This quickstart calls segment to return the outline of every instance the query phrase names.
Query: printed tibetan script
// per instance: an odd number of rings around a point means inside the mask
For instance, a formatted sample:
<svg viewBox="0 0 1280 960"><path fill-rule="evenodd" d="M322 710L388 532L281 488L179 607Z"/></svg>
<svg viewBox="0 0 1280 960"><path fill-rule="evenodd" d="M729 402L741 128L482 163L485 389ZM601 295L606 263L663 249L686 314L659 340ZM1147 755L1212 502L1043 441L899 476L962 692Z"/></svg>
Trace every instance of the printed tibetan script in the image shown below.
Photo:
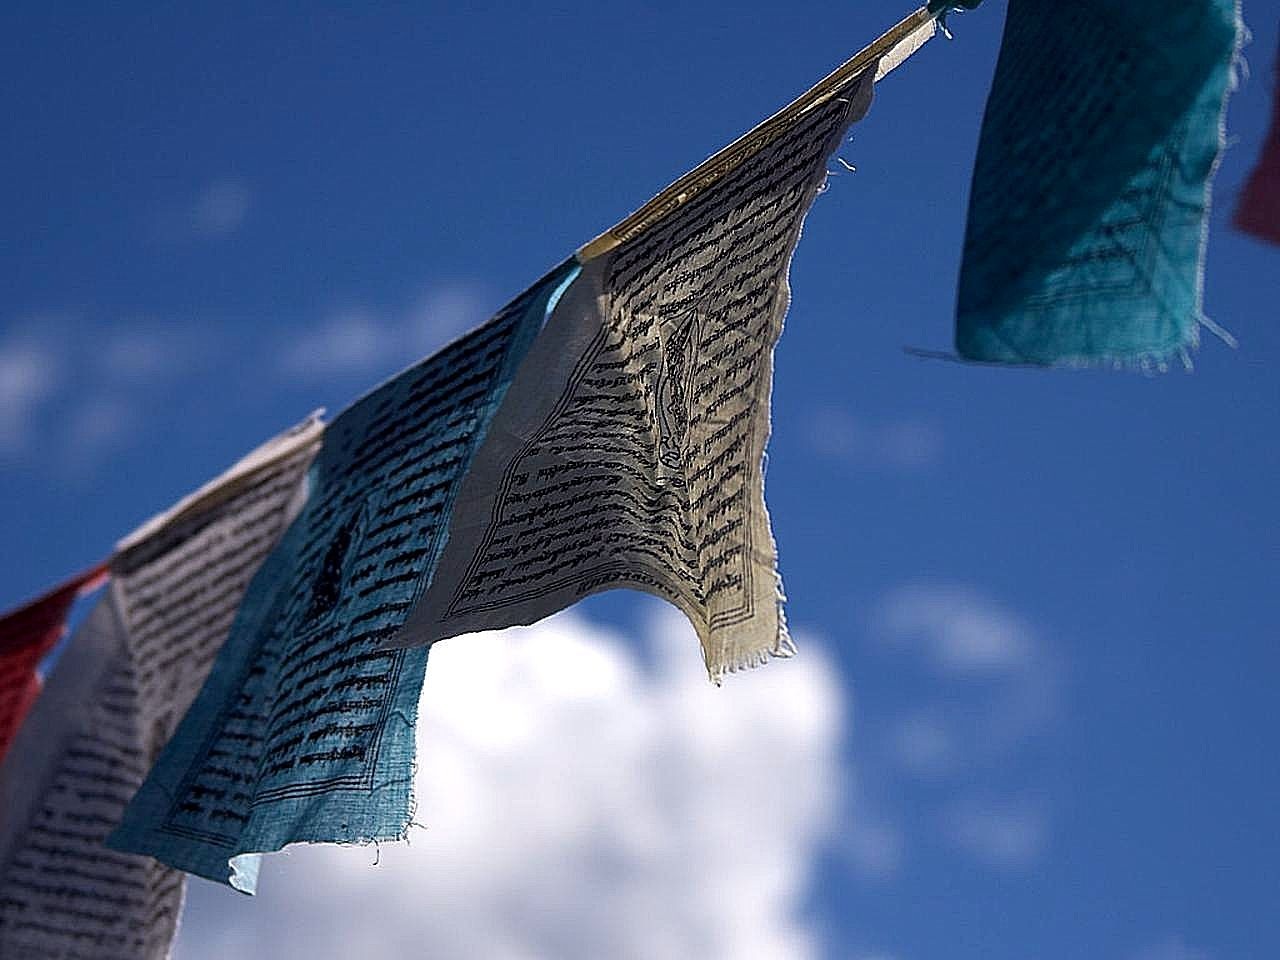
<svg viewBox="0 0 1280 960"><path fill-rule="evenodd" d="M826 177L826 160L871 102L874 64L831 99L768 129L764 142L672 213L584 265L581 276L561 300L520 371L459 495L449 540L431 588L394 643L423 644L471 631L531 623L597 591L626 586L655 594L678 606L696 626L711 677L790 652L772 535L763 495L763 459L768 436L773 351L789 301L788 270L804 217Z"/></svg>
<svg viewBox="0 0 1280 960"><path fill-rule="evenodd" d="M160 960L168 954L182 904L184 875L150 858L108 850L103 842L197 693L229 631L249 581L299 505L307 469L318 448L322 425L314 418L256 450L225 474L124 540L112 561L110 594L100 600L58 664L0 778L0 795L5 818L0 828L0 957Z"/></svg>
<svg viewBox="0 0 1280 960"><path fill-rule="evenodd" d="M541 325L549 299L577 269L568 264L513 302L485 325L389 381L346 410L327 427L306 505L254 580L212 675L136 796L110 844L250 893L257 887L258 853L278 850L289 843L385 840L402 836L409 822L416 709L425 669L424 651L381 651L380 643L399 629L429 576L446 528L456 487L506 388L513 367Z"/></svg>

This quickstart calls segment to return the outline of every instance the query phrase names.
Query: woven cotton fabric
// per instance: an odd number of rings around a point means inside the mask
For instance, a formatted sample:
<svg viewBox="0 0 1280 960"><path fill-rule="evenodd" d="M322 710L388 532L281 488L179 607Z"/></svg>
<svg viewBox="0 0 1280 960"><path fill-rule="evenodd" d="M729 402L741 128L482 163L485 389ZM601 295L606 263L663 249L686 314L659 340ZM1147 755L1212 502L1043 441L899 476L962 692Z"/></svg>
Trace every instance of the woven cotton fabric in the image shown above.
<svg viewBox="0 0 1280 960"><path fill-rule="evenodd" d="M872 64L827 101L783 120L715 181L614 249L585 263L580 279L562 301L531 352L460 495L455 524L436 582L396 643L427 644L458 634L533 622L596 592L622 587L646 591L678 606L696 627L710 678L793 652L782 608L783 595L763 488L763 458L769 435L773 352L790 299L788 270L805 215L825 180L827 159L870 105L877 65Z"/></svg>
<svg viewBox="0 0 1280 960"><path fill-rule="evenodd" d="M113 558L111 588L69 643L0 775L4 817L0 825L0 956L47 960L161 960L168 955L182 905L185 877L179 872L148 857L108 850L103 842L202 685L232 623L247 584L301 503L307 470L318 448L321 424L313 418L259 448L227 472L127 538Z"/></svg>
<svg viewBox="0 0 1280 960"><path fill-rule="evenodd" d="M958 297L955 347L963 358L997 363L1158 365L1195 347L1202 318L1202 264L1211 179L1221 150L1222 116L1238 42L1238 16L1234 0L1189 0L1174 4L1145 0L1011 0L997 69L985 115L974 173Z"/></svg>
<svg viewBox="0 0 1280 960"><path fill-rule="evenodd" d="M343 412L328 428L312 471L308 502L252 582L208 681L131 804L110 844L252 893L257 886L258 854L298 842L365 842L403 837L410 819L415 716L426 662L426 651L382 651L379 644L398 630L430 576L446 533L456 488L551 300L577 271L567 263L504 309L492 321L386 383Z"/></svg>

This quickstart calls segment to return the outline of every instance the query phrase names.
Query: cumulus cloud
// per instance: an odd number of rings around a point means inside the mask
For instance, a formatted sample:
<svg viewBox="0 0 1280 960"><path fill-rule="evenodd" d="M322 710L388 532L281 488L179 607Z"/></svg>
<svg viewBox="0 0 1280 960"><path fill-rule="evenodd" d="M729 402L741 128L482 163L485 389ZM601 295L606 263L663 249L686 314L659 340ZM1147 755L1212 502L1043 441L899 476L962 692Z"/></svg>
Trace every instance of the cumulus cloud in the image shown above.
<svg viewBox="0 0 1280 960"><path fill-rule="evenodd" d="M894 470L917 470L931 467L941 460L944 446L942 433L936 425L920 419L896 419L877 423L858 419L844 409L831 407L816 411L810 419L810 445L821 456L862 468L870 467Z"/></svg>
<svg viewBox="0 0 1280 960"><path fill-rule="evenodd" d="M460 288L446 288L426 294L406 310L381 312L365 307L350 308L335 313L319 323L308 333L293 337L281 352L281 372L289 376L318 379L339 376L388 375L429 354L485 319L481 299L471 291Z"/></svg>
<svg viewBox="0 0 1280 960"><path fill-rule="evenodd" d="M641 657L622 636L567 613L531 628L452 639L433 649L419 723L418 819L428 824L408 845L384 846L377 857L370 848L298 848L265 864L258 903L201 882L193 886L176 956L181 960L227 957L417 956L523 958L807 958L820 953L799 912L811 867L833 822L844 709L833 667L812 642L797 659L732 677L722 690L708 685L693 633L676 615L659 617L650 631L654 657Z"/></svg>
<svg viewBox="0 0 1280 960"><path fill-rule="evenodd" d="M20 453L27 445L33 432L34 421L40 407L56 388L59 372L57 358L47 346L33 339L13 339L6 342L0 342L0 455Z"/></svg>

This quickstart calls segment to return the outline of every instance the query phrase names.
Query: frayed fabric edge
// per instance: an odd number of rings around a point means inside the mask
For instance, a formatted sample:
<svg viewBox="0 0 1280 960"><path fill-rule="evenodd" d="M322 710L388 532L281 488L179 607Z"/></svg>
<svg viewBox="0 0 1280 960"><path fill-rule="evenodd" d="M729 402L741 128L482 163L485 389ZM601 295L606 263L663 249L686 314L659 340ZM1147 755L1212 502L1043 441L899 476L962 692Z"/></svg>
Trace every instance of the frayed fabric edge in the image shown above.
<svg viewBox="0 0 1280 960"><path fill-rule="evenodd" d="M777 587L777 610L778 624L772 647L741 652L731 660L708 667L709 680L718 687L722 685L725 676L750 670L763 666L773 659L790 659L799 652L788 627L785 609L786 598L783 589L780 573L775 569L774 573Z"/></svg>

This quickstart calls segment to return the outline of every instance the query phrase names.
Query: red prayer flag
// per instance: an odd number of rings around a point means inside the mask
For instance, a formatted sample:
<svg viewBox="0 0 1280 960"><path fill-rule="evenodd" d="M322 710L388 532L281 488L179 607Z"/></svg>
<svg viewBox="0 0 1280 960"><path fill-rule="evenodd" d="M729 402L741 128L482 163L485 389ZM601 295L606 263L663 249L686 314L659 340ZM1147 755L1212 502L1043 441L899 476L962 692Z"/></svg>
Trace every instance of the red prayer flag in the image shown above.
<svg viewBox="0 0 1280 960"><path fill-rule="evenodd" d="M1244 189L1235 212L1234 223L1240 229L1260 239L1280 245L1280 59L1276 66L1276 85L1270 129L1259 160Z"/></svg>
<svg viewBox="0 0 1280 960"><path fill-rule="evenodd" d="M44 595L0 617L0 761L2 761L27 712L39 694L40 681L36 671L42 659L57 643L63 634L70 608L80 593L97 585L106 574L106 564L85 571Z"/></svg>

